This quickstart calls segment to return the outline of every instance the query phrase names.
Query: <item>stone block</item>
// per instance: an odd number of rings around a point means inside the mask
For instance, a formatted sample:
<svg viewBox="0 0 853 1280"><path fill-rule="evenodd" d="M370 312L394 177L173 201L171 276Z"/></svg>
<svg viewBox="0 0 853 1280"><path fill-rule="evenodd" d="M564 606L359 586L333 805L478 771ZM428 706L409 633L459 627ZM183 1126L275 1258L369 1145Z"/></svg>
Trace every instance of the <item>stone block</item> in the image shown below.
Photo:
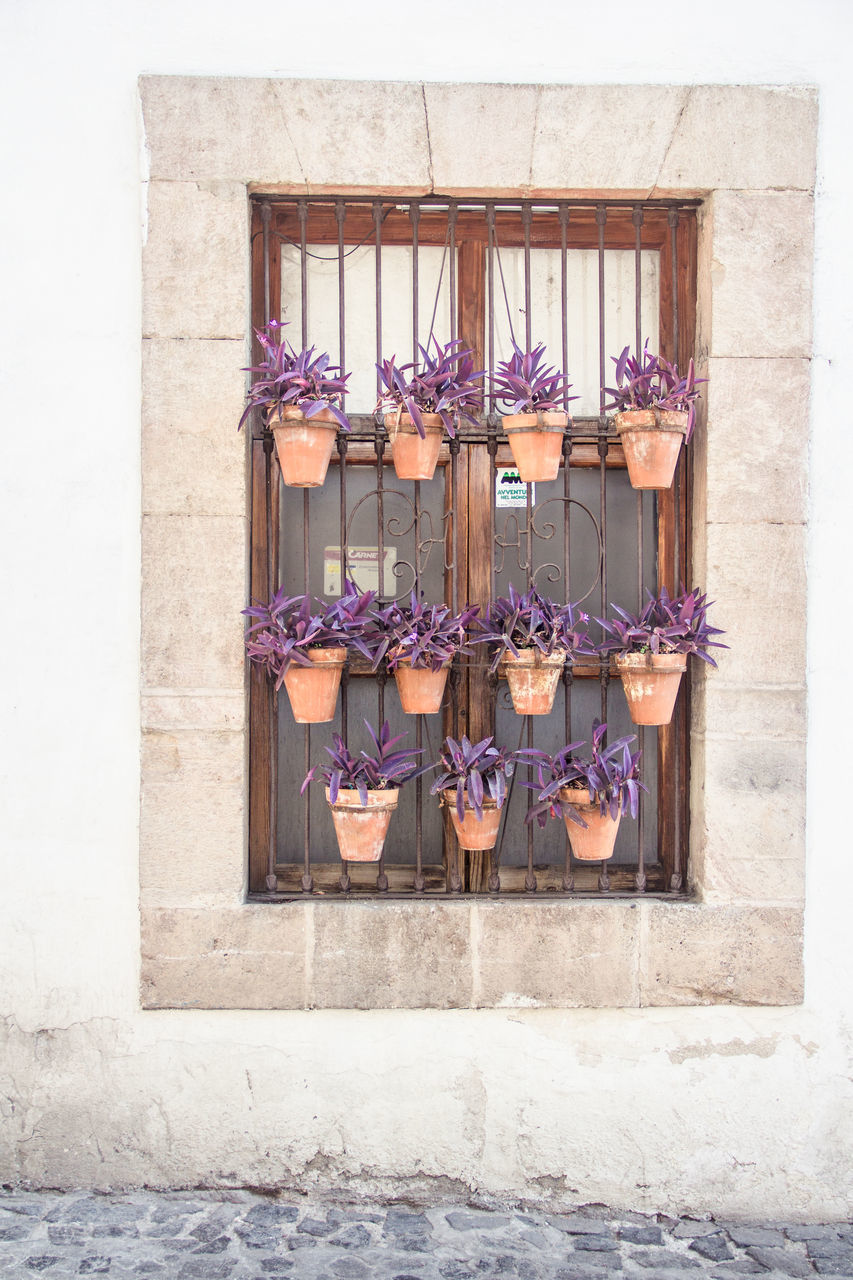
<svg viewBox="0 0 853 1280"><path fill-rule="evenodd" d="M474 1003L476 1007L632 1007L638 1004L638 913L634 903L563 902L523 901L511 903L476 902L472 924L475 972Z"/></svg>
<svg viewBox="0 0 853 1280"><path fill-rule="evenodd" d="M143 690L141 700L141 728L168 732L182 730L243 730L246 720L246 699L244 694L197 690L189 694L180 693L173 690L151 688Z"/></svg>
<svg viewBox="0 0 853 1280"><path fill-rule="evenodd" d="M648 194L654 187L688 91L682 86L642 85L546 85L539 88L534 125L534 138L529 182L532 192L567 192L588 195L590 191L601 190L612 196ZM490 148L491 152L504 142L504 130L496 130Z"/></svg>
<svg viewBox="0 0 853 1280"><path fill-rule="evenodd" d="M466 903L419 900L410 902L365 901L316 904L312 912L311 989L311 1007L351 1009L386 1008L469 1008L471 1003L470 906Z"/></svg>
<svg viewBox="0 0 853 1280"><path fill-rule="evenodd" d="M709 524L706 536L707 569L704 586L714 604L713 619L727 633L721 638L731 647L717 654L719 677L712 671L707 678L709 686L718 678L728 685L792 685L799 691L805 682L805 531L803 525Z"/></svg>
<svg viewBox="0 0 853 1280"><path fill-rule="evenodd" d="M722 523L739 522L800 523L806 519L809 422L810 369L808 360L768 359L714 359L708 365L709 383L702 393L707 399L706 458L707 520Z"/></svg>
<svg viewBox="0 0 853 1280"><path fill-rule="evenodd" d="M143 562L142 667L144 686L186 690L189 694L196 689L241 692L245 687L242 609L245 605L245 520L235 517L148 516L143 518L142 538Z"/></svg>
<svg viewBox="0 0 853 1280"><path fill-rule="evenodd" d="M259 181L293 185L295 189L304 189L304 175L294 143L287 133L276 81L267 78L184 76L142 76L139 83L151 177L179 182L220 180Z"/></svg>
<svg viewBox="0 0 853 1280"><path fill-rule="evenodd" d="M372 188L387 194L421 194L430 190L429 143L422 85L390 81L280 80L273 84L278 101L281 130L292 142L301 162L306 187L313 192L345 193Z"/></svg>
<svg viewBox="0 0 853 1280"><path fill-rule="evenodd" d="M710 357L780 357L807 358L811 353L812 325L813 205L812 196L798 192L716 192L713 196L712 320Z"/></svg>
<svg viewBox="0 0 853 1280"><path fill-rule="evenodd" d="M702 790L691 830L694 875L704 901L757 901L802 904L804 891L805 813L805 743L777 739L765 740L755 736L739 738L707 737L703 748L694 740L694 783Z"/></svg>
<svg viewBox="0 0 853 1280"><path fill-rule="evenodd" d="M423 88L428 120L432 181L434 190L451 193L478 191L515 191L528 188L530 181L537 104L542 90L535 86L448 84L428 84Z"/></svg>
<svg viewBox="0 0 853 1280"><path fill-rule="evenodd" d="M811 190L815 182L818 104L816 90L808 86L697 85L690 88L671 138L657 180L658 194L716 189L756 190L765 188Z"/></svg>
<svg viewBox="0 0 853 1280"><path fill-rule="evenodd" d="M641 904L640 1003L644 1006L735 1004L740 1005L796 1005L803 999L802 949L802 910L794 907L766 907L647 901Z"/></svg>
<svg viewBox="0 0 853 1280"><path fill-rule="evenodd" d="M140 823L140 884L142 905L200 905L242 900L245 882L245 754L242 734L234 732L145 732L142 742L142 780Z"/></svg>
<svg viewBox="0 0 853 1280"><path fill-rule="evenodd" d="M307 904L295 903L273 908L249 904L233 909L149 909L142 912L142 956L141 1001L144 1008L264 1009L269 1008L300 1008L306 1005L306 972L305 961Z"/></svg>
<svg viewBox="0 0 853 1280"><path fill-rule="evenodd" d="M245 376L240 369L247 364L245 341L215 341L148 339L143 342L143 399L142 422L143 512L163 514L244 515L247 505L246 482L247 435L236 430L245 400Z"/></svg>
<svg viewBox="0 0 853 1280"><path fill-rule="evenodd" d="M742 736L759 739L778 738L804 741L806 733L806 693L804 688L743 688L726 683L724 670L705 674L705 668L694 664L693 678L692 727L695 732L729 737ZM725 665L726 653L722 650L717 660Z"/></svg>
<svg viewBox="0 0 853 1280"><path fill-rule="evenodd" d="M151 181L148 185L148 230L143 252L143 337L193 338L246 340L249 306L249 213L246 187L237 182L227 181L203 183Z"/></svg>

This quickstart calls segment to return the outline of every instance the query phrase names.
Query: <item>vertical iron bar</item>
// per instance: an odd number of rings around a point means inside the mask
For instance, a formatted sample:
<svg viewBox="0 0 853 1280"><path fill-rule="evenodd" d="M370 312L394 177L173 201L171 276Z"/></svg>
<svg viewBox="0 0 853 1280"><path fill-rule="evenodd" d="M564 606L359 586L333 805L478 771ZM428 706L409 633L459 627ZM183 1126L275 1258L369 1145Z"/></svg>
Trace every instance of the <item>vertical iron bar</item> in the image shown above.
<svg viewBox="0 0 853 1280"><path fill-rule="evenodd" d="M378 591L378 602L383 602L385 584L384 579L384 467L385 433L384 422L378 421L375 426L374 439L376 458L377 515ZM381 250L382 201L374 201L372 206L375 231L375 306L376 328L376 362L380 365L382 358L382 283ZM385 706L384 689L386 677L384 671L380 670L377 683L378 719L380 727L385 718ZM383 854L378 863L377 888L381 891L388 891L388 880L385 871ZM379 373L377 369L377 393L380 389Z"/></svg>
<svg viewBox="0 0 853 1280"><path fill-rule="evenodd" d="M457 336L457 300L456 277L456 254L455 250L456 224L458 210L455 202L450 200L448 210L449 250L450 325L451 339L455 340Z"/></svg>
<svg viewBox="0 0 853 1280"><path fill-rule="evenodd" d="M532 209L529 202L523 202L521 214L524 238L524 286L525 308L525 332L526 350L530 352L532 344L531 285L531 251L530 236Z"/></svg>
<svg viewBox="0 0 853 1280"><path fill-rule="evenodd" d="M570 481L572 438L570 418L563 440L563 467L564 509L563 544L565 602L571 603ZM568 263L567 232L570 215L568 205L560 204L558 214L561 232L561 335L562 369L564 378L568 379ZM571 742L571 711L573 674L571 663L566 663L563 669L564 709L564 730L566 743ZM571 847L567 830L565 830L565 861L562 879L563 891L571 892L574 888L574 878L571 865ZM570 413L569 389L567 384L564 393L564 406L566 413Z"/></svg>
<svg viewBox="0 0 853 1280"><path fill-rule="evenodd" d="M277 852L277 695L274 682L269 681L270 707L269 821L268 864L266 886L268 891L274 891L277 886L275 863ZM274 555L272 517L273 436L267 429L264 434L266 524L267 556L267 587L270 598L274 591L273 575ZM267 202L261 206L263 256L264 326L269 325L271 296L270 271L270 233L271 207Z"/></svg>
<svg viewBox="0 0 853 1280"><path fill-rule="evenodd" d="M300 265L301 287L301 340L303 349L307 346L308 320L308 292L307 269L307 218L308 212L306 200L299 200L298 205L298 217L300 228Z"/></svg>
<svg viewBox="0 0 853 1280"><path fill-rule="evenodd" d="M418 361L419 313L419 231L420 203L414 200L410 205L409 214L412 225L412 245L413 261L412 278L413 282L412 305L412 341L413 361Z"/></svg>
<svg viewBox="0 0 853 1280"><path fill-rule="evenodd" d="M343 200L337 200L335 208L338 237L338 290L339 358L341 374L346 373L346 363L344 241L344 226L346 207ZM339 494L340 498L339 523L341 586L343 592L348 578L347 519L346 463L348 442L345 434L342 430L338 434L339 474ZM341 684L341 738L348 743L348 696L349 672L347 663L344 667ZM348 892L352 886L347 863L343 860L339 882L342 892ZM342 396L342 406L345 411L346 397L345 391Z"/></svg>
<svg viewBox="0 0 853 1280"><path fill-rule="evenodd" d="M527 831L527 866L525 878L525 889L529 892L535 892L537 888L537 881L533 869L534 847L534 839L533 834L534 822L526 823ZM528 751L533 749L533 717L529 714L526 718L527 722L526 731L527 745Z"/></svg>
<svg viewBox="0 0 853 1280"><path fill-rule="evenodd" d="M602 616L605 616L607 604L607 517L606 462L608 449L604 386L605 375L605 227L607 216L606 206L601 204L596 207L596 221L598 229L598 293L599 325L599 372L600 396L598 441L600 488L600 512L602 547L601 602ZM609 675L609 661L605 654L600 661L601 721L607 722L607 699ZM599 890L607 892L610 886L606 861L602 863L599 879Z"/></svg>
<svg viewBox="0 0 853 1280"><path fill-rule="evenodd" d="M632 213L632 220L635 230L635 349L639 358L642 348L642 227L644 218L642 206L636 204ZM637 550L637 609L640 614L643 608L644 550L643 491L638 489L636 494L637 522L636 536ZM645 892L646 878L644 862L645 828L645 815L644 792L639 792L637 843L637 868L635 878L635 886L638 892ZM645 761L645 727L638 726L638 747L643 754L641 758Z"/></svg>
<svg viewBox="0 0 853 1280"><path fill-rule="evenodd" d="M678 269L677 238L679 215L678 208L671 208L668 214L672 269L673 345L673 362L678 363L680 354L679 347ZM678 798L680 789L679 750L673 752L673 789L675 810L673 827L674 835L673 870L670 889L676 893L682 886L681 851L681 806ZM673 503L676 526L674 540L673 591L679 591L681 569L680 484L681 465L677 465L673 484Z"/></svg>
<svg viewBox="0 0 853 1280"><path fill-rule="evenodd" d="M310 863L310 802L309 789L306 789L303 808L304 814L304 864L302 880L302 888L304 892L311 892L314 886ZM310 526L309 497L310 490L306 488L303 492L303 590L307 594L309 590L309 548ZM310 768L311 742L311 727L307 723L304 728L304 760L306 775Z"/></svg>
<svg viewBox="0 0 853 1280"><path fill-rule="evenodd" d="M490 599L494 599L496 590L495 575L495 548L496 496L495 492L497 460L497 424L496 401L493 383L489 380L488 389L487 444L490 461L489 538L490 574ZM494 299L495 214L495 204L487 204L486 209L488 244L487 271L487 318L488 340L488 368L493 371L495 367Z"/></svg>

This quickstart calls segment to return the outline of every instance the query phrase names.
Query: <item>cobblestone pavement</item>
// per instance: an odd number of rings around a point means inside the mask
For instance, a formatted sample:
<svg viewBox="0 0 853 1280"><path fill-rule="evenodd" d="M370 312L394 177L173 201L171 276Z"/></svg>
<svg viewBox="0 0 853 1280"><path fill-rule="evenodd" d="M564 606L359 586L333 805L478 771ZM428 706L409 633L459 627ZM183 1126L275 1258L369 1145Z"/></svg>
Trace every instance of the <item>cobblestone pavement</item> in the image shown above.
<svg viewBox="0 0 853 1280"><path fill-rule="evenodd" d="M779 1222L749 1225L716 1220L619 1213L596 1205L565 1214L513 1208L479 1209L458 1203L425 1209L396 1204L338 1202L294 1196L267 1197L241 1191L181 1193L134 1193L114 1195L0 1192L0 1276L17 1278L94 1276L204 1280L368 1280L599 1280L615 1272L626 1280L725 1280L754 1274L770 1278L828 1276L853 1278L853 1226L848 1223L800 1225Z"/></svg>

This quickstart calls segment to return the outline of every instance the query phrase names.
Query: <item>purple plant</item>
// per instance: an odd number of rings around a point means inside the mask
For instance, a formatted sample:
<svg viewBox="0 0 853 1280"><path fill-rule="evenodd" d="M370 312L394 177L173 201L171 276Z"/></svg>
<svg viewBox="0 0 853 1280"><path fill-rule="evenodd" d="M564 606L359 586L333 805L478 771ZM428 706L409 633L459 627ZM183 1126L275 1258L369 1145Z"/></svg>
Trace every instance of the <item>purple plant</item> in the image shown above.
<svg viewBox="0 0 853 1280"><path fill-rule="evenodd" d="M266 413L293 405L298 407L306 419L312 418L323 409L328 409L344 432L352 428L341 406L349 374L342 374L340 368L331 366L328 353L315 354L314 346L296 352L286 340L277 341L276 332L283 327L278 321L269 321L269 335L256 328L255 333L265 355L259 365L247 367L243 371L257 375L247 395L247 405L238 424L239 431L254 408L261 408Z"/></svg>
<svg viewBox="0 0 853 1280"><path fill-rule="evenodd" d="M498 807L502 807L507 795L507 780L514 772L517 754L504 747L494 748L492 736L474 744L464 734L459 742L447 736L439 760L433 767L444 769L429 791L433 795L452 788L456 790L456 813L461 823L465 817L465 792L478 820L482 821L484 797L487 791Z"/></svg>
<svg viewBox="0 0 853 1280"><path fill-rule="evenodd" d="M590 757L583 757L574 753L586 744L582 741L570 743L553 756L541 750L525 749L518 752L518 757L529 757L523 762L536 771L537 781L522 783L529 789L538 792L537 801L528 811L525 822L535 821L543 828L549 817L567 816L584 829L588 826L575 807L559 798L558 792L563 787L586 784L591 804L598 804L602 816L609 814L614 819L627 810L633 818L637 816L640 789L648 791L639 779L639 763L642 751L631 752L630 744L637 740L634 735L622 737L608 746L603 745L607 729L607 724L596 720L594 724Z"/></svg>
<svg viewBox="0 0 853 1280"><path fill-rule="evenodd" d="M443 346L433 337L435 352L431 355L428 348L418 345L422 360L396 367L396 355L377 365L382 387L377 408L386 414L401 410L409 413L420 437L425 438L422 413L438 413L451 439L455 436L460 418L476 426L477 420L474 414L483 408L483 389L478 383L485 371L474 371L472 351L458 349L463 346L462 340L453 340Z"/></svg>
<svg viewBox="0 0 853 1280"><path fill-rule="evenodd" d="M684 590L672 599L667 590L664 586L656 597L647 591L649 599L641 614L635 615L611 603L611 607L618 616L612 619L595 619L613 639L603 641L600 651L611 653L674 653L693 654L713 666L718 665L708 651L710 647L729 647L710 637L723 634L723 630L711 627L707 622L708 596L695 590L689 593Z"/></svg>
<svg viewBox="0 0 853 1280"><path fill-rule="evenodd" d="M412 667L437 671L459 653L471 653L466 644L468 626L479 612L479 606L466 607L460 614L454 615L447 604L427 605L412 593L408 606L395 602L371 615L376 625L365 638L367 643L374 651L373 669L377 668L385 656L389 670L394 671L402 658L410 658Z"/></svg>
<svg viewBox="0 0 853 1280"><path fill-rule="evenodd" d="M566 395L571 385L565 376L552 367L543 367L546 346L542 343L531 352L524 352L513 342L514 353L510 360L499 363L491 381L498 401L507 407L511 414L523 414L564 410L568 401L580 398Z"/></svg>
<svg viewBox="0 0 853 1280"><path fill-rule="evenodd" d="M485 619L477 622L479 632L472 643L488 643L494 648L490 669L495 672L506 651L518 658L520 649L536 648L545 656L561 649L567 650L567 661L574 662L579 656L597 657L599 651L588 635L589 616L581 610L575 615L575 606L571 604L561 605L542 595L533 587L521 596L511 583L508 597L499 597L489 603Z"/></svg>
<svg viewBox="0 0 853 1280"><path fill-rule="evenodd" d="M386 719L378 734L365 718L364 722L376 750L375 756L362 750L357 757L351 753L339 734L333 734L333 747L325 747L332 763L314 766L305 777L300 790L301 795L318 776L324 779L329 789L329 801L335 803L340 789L357 790L362 804L366 806L368 801L367 791L397 788L425 771L432 766L419 766L416 756L422 754L422 748L393 749L407 734L403 733L392 738L389 724Z"/></svg>
<svg viewBox="0 0 853 1280"><path fill-rule="evenodd" d="M688 412L686 439L692 434L695 416L695 401L700 394L696 386L708 380L695 377L693 359L689 362L687 376L682 379L675 365L649 352L647 339L641 356L631 355L627 346L618 357L611 357L616 366L616 388L604 388L605 393L614 399L604 407L621 412L652 409Z"/></svg>
<svg viewBox="0 0 853 1280"><path fill-rule="evenodd" d="M309 595L287 596L283 587L277 591L270 602L245 609L242 614L256 620L246 633L245 643L249 658L266 670L275 681L278 690L291 663L310 666L309 650L318 648L353 647L370 660L373 653L364 640L364 634L369 622L369 610L375 596L373 591L360 594L354 584L347 583L346 592L340 599L330 604ZM312 602L320 608L312 612Z"/></svg>

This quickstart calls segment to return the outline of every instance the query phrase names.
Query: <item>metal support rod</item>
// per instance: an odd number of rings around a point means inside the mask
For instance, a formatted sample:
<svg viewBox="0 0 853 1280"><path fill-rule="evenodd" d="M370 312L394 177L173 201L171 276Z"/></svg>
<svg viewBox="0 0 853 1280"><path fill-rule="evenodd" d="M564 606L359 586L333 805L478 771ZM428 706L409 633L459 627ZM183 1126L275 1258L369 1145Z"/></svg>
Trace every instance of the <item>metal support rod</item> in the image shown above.
<svg viewBox="0 0 853 1280"><path fill-rule="evenodd" d="M456 234L457 206L455 202L451 201L448 207L449 259L450 320L451 339L455 340L457 336L457 297L456 274Z"/></svg>
<svg viewBox="0 0 853 1280"><path fill-rule="evenodd" d="M673 339L673 361L678 363L680 355L680 344L678 290L678 263L677 240L679 213L677 207L668 211L668 223L670 230L670 241L672 272ZM680 475L682 463L677 466L673 484L673 504L675 512L676 526L674 542L673 590L678 591L682 573L680 513L681 506ZM673 869L670 886L672 892L681 890L683 879L681 864L681 809L677 799L674 808L673 837ZM673 791L677 798L680 790L680 752L676 746L673 756Z"/></svg>
<svg viewBox="0 0 853 1280"><path fill-rule="evenodd" d="M642 236L643 214L642 206L636 205L632 213L632 220L635 230L635 348L639 359L642 348ZM644 549L643 490L637 490L636 498L637 518L636 540L637 548L637 604L638 614L643 610ZM637 869L635 877L635 886L638 892L645 892L646 878L644 863L645 849L645 816L644 793L640 790L639 799L637 833ZM644 762L645 730L641 725L638 730L638 744Z"/></svg>
<svg viewBox="0 0 853 1280"><path fill-rule="evenodd" d="M521 214L524 240L524 287L525 309L525 334L526 350L530 352L532 345L531 283L531 248L530 237L532 210L530 203L525 201L522 206Z"/></svg>
<svg viewBox="0 0 853 1280"><path fill-rule="evenodd" d="M308 293L307 270L307 223L308 209L306 200L299 200L298 205L298 216L300 228L300 276L301 298L301 342L303 348L307 347L308 321Z"/></svg>
<svg viewBox="0 0 853 1280"><path fill-rule="evenodd" d="M596 209L596 222L598 230L598 288L600 415L598 439L600 490L600 526L602 545L601 580L601 616L605 616L607 605L607 473L606 463L608 449L604 386L605 380L605 230L607 211L605 205L598 205ZM602 722L607 722L607 702L609 675L609 661L605 654L600 660L600 702ZM598 888L604 893L610 890L607 862L602 862Z"/></svg>
<svg viewBox="0 0 853 1280"><path fill-rule="evenodd" d="M419 355L418 347L419 331L419 232L420 204L414 200L410 206L409 213L412 226L412 350L412 360L417 363Z"/></svg>

